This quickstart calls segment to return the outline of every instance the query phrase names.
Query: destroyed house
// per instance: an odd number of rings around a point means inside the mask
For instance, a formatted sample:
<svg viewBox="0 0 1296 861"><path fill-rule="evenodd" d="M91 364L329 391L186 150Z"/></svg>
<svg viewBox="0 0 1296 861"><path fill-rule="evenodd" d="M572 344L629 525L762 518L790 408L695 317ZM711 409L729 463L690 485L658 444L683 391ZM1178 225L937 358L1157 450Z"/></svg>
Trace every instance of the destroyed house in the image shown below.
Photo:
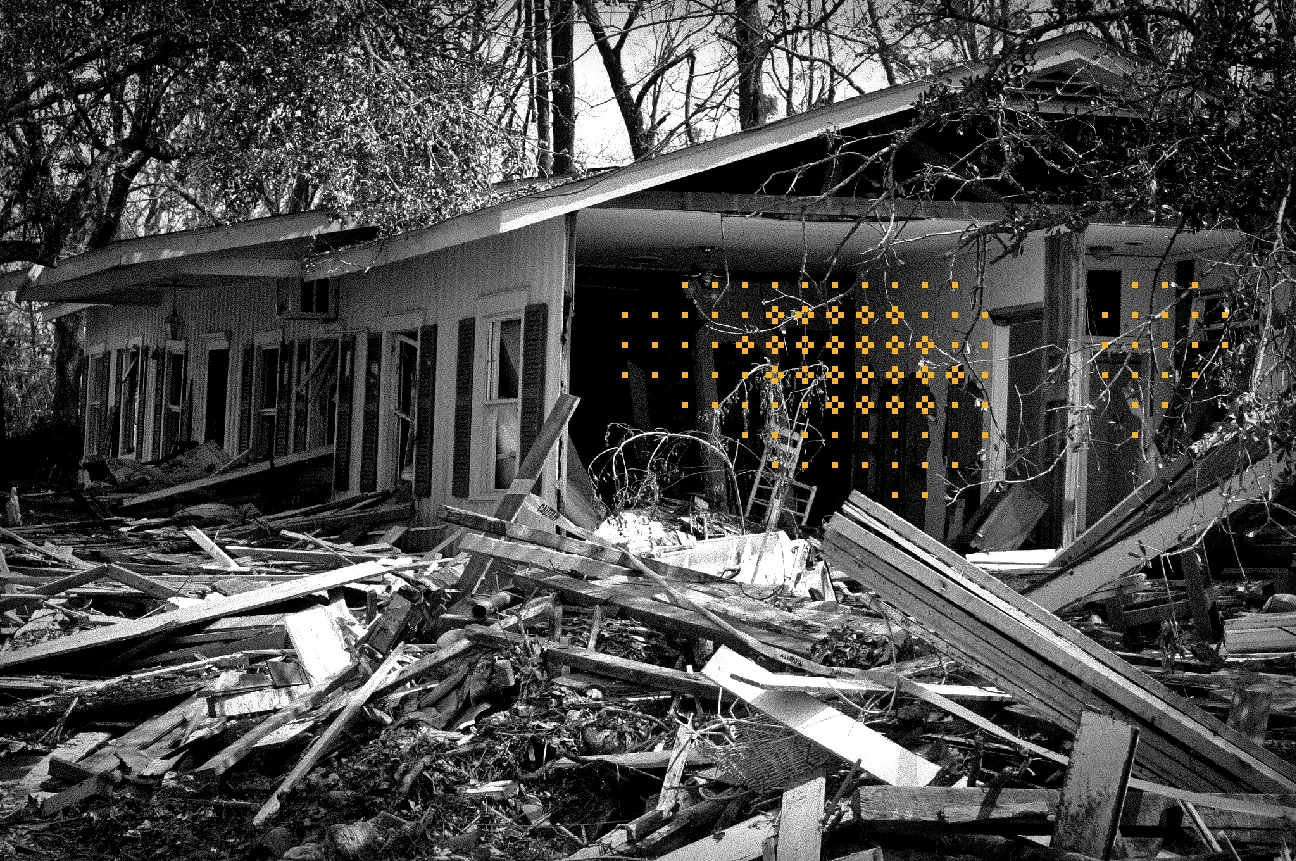
<svg viewBox="0 0 1296 861"><path fill-rule="evenodd" d="M1012 255L996 260L988 243L960 243L969 230L1001 219L1013 201L991 182L936 188L935 199L879 201L867 171L843 183L840 168L906 122L931 80L883 89L762 126L534 192L416 231L378 240L312 212L120 242L39 272L21 294L86 313L85 450L87 455L158 460L180 441L212 440L228 452L328 461L337 494L409 484L424 522L445 502L486 512L512 484L520 462L561 392L583 399L541 480L542 496L568 511L576 474L604 448L609 424L688 431L718 407L721 431L744 450L739 466L783 469L795 491L815 489L798 513L813 522L838 509L853 488L865 492L940 539L959 533L994 482L1022 478L1044 511L1032 538L1038 546L1060 546L1092 524L1157 468L1157 442L1180 381L1157 348L1191 334L1206 348L1219 347L1220 283L1212 265L1230 237L1141 224L1090 223L1083 231L1037 231ZM1086 92L1117 84L1127 71L1094 41L1075 34L1043 43L1034 55L1032 110L1069 117L1095 110ZM913 171L967 152L958 129L928 129L901 148L894 165ZM793 460L773 466L766 441L779 431L800 444L779 449ZM954 86L979 70L958 67L943 75Z"/></svg>

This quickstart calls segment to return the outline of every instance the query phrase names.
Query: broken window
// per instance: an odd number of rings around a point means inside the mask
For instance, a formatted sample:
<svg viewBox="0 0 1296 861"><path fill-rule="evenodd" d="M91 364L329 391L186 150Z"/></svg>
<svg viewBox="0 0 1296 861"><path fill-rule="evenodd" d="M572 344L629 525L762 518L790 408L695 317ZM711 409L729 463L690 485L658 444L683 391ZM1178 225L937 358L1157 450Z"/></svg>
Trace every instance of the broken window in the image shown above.
<svg viewBox="0 0 1296 861"><path fill-rule="evenodd" d="M206 392L204 421L204 440L211 441L223 447L225 443L226 417L230 353L227 347L208 349L207 358Z"/></svg>
<svg viewBox="0 0 1296 861"><path fill-rule="evenodd" d="M104 430L106 418L109 365L109 357L106 351L91 357L88 362L87 399L85 414L86 442L86 454L106 454L107 439Z"/></svg>
<svg viewBox="0 0 1296 861"><path fill-rule="evenodd" d="M394 341L396 354L395 395L393 402L394 433L392 438L395 446L395 481L412 481L413 474L415 404L418 356L417 332L409 331L395 333Z"/></svg>
<svg viewBox="0 0 1296 861"><path fill-rule="evenodd" d="M314 368L308 394L310 404L308 426L308 448L313 449L334 444L336 439L338 394L338 361L339 341L335 338L312 341L313 357L312 361Z"/></svg>
<svg viewBox="0 0 1296 861"><path fill-rule="evenodd" d="M487 375L488 389L485 407L488 450L493 453L491 460L493 467L490 488L496 490L508 489L516 476L519 464L521 336L521 317L494 321L490 325Z"/></svg>
<svg viewBox="0 0 1296 861"><path fill-rule="evenodd" d="M142 405L141 392L141 348L137 346L122 351L121 376L118 382L119 423L118 434L118 455L134 455L137 449L142 422L141 409Z"/></svg>
<svg viewBox="0 0 1296 861"><path fill-rule="evenodd" d="M259 348L257 358L257 381L255 403L255 420L252 447L256 452L262 452L274 442L278 398L279 350L277 346Z"/></svg>
<svg viewBox="0 0 1296 861"><path fill-rule="evenodd" d="M162 423L162 456L169 454L176 443L184 437L184 419L186 395L187 354L182 343L179 347L169 347L166 354L164 395L161 407L163 412Z"/></svg>
<svg viewBox="0 0 1296 861"><path fill-rule="evenodd" d="M1086 284L1088 315L1088 332L1091 336L1106 337L1118 337L1121 331L1120 306L1122 275L1121 270L1087 270Z"/></svg>

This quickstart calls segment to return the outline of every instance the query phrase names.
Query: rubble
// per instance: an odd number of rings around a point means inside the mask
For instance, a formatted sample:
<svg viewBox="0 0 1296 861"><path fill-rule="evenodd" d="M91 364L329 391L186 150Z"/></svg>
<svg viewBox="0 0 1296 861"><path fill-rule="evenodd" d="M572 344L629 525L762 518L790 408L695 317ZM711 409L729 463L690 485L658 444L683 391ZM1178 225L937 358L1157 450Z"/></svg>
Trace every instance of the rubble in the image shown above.
<svg viewBox="0 0 1296 861"><path fill-rule="evenodd" d="M747 533L691 501L592 531L556 515L554 532L514 521L519 511L552 512L533 493L537 458L528 457L494 517L449 506L438 514L455 532L435 550L403 549L408 506L372 493L266 516L210 501L158 518L27 524L0 531L5 561L0 671L4 848L19 857L101 857L665 859L871 859L920 853L1002 859L1285 857L1296 829L1296 766L1292 765L1296 661L1286 596L1268 600L1255 582L1204 587L1224 648L1175 630L1198 612L1187 577L1127 575L1055 616L874 502L854 495L818 537L772 530ZM1033 550L970 557L1027 584L1045 561Z"/></svg>

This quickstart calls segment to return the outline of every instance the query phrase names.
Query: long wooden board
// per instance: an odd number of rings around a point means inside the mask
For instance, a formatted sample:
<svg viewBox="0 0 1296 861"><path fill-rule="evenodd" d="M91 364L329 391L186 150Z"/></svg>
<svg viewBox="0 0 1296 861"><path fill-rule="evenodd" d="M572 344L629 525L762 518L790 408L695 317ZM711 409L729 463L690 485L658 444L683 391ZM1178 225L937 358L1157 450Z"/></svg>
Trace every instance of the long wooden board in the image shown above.
<svg viewBox="0 0 1296 861"><path fill-rule="evenodd" d="M1248 502L1264 498L1284 464L1277 454L1270 454L1247 469L1216 484L1209 484L1199 492L1185 497L1181 503L1141 523L1118 540L1082 558L1073 558L1067 568L1028 589L1026 593L1037 605L1054 612L1085 598L1114 580L1137 571L1151 558L1176 549L1195 540L1214 523Z"/></svg>
<svg viewBox="0 0 1296 861"><path fill-rule="evenodd" d="M824 553L837 570L845 571L926 626L979 671L1050 719L1075 730L1086 707L1126 720L1143 733L1138 760L1140 773L1190 791L1289 792L1296 787L1296 768L1258 746L1090 640L878 504L855 493L826 529Z"/></svg>
<svg viewBox="0 0 1296 861"><path fill-rule="evenodd" d="M939 773L940 767L914 754L862 723L806 694L792 691L771 691L740 681L738 677L759 679L766 673L764 669L726 647L721 647L703 669L704 674L728 691L775 720L884 782L892 785L925 786Z"/></svg>
<svg viewBox="0 0 1296 861"><path fill-rule="evenodd" d="M208 490L275 470L281 470L306 464L332 456L334 447L328 446L260 462L238 469L201 478L131 497L120 504L122 510L141 508L152 504L182 497L195 492Z"/></svg>
<svg viewBox="0 0 1296 861"><path fill-rule="evenodd" d="M290 581L239 594L222 601L211 601L154 616L128 620L100 628L82 631L20 650L0 654L0 669L56 658L103 646L116 645L182 628L248 612L288 600L323 591L397 568L380 562L367 562L331 571L309 575Z"/></svg>

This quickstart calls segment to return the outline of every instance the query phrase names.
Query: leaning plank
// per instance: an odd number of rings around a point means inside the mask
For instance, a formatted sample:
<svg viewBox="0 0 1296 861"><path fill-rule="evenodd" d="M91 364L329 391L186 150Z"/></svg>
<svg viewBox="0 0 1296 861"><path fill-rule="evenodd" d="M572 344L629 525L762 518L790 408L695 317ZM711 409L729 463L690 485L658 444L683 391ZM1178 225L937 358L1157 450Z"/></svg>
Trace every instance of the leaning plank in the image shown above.
<svg viewBox="0 0 1296 861"><path fill-rule="evenodd" d="M1296 651L1296 613L1259 613L1240 616L1224 621L1224 643L1229 654Z"/></svg>
<svg viewBox="0 0 1296 861"><path fill-rule="evenodd" d="M970 665L1055 723L1075 729L1085 708L1101 711L1131 723L1142 731L1138 768L1146 776L1190 791L1290 791L1296 787L1296 769L1178 696L876 503L855 493L826 529L824 553L835 569L848 572L893 605L926 624Z"/></svg>
<svg viewBox="0 0 1296 861"><path fill-rule="evenodd" d="M201 529L193 525L183 527L183 532L187 536L205 552L222 568L233 571L243 569Z"/></svg>
<svg viewBox="0 0 1296 861"><path fill-rule="evenodd" d="M709 835L695 842L660 856L657 861L752 861L761 857L765 841L779 832L773 814L759 814L749 819L727 828L715 835Z"/></svg>
<svg viewBox="0 0 1296 861"><path fill-rule="evenodd" d="M765 669L722 646L703 669L705 675L756 709L877 778L890 785L923 786L928 785L940 770L938 766L914 754L840 711L803 693L787 691L769 691L741 681L737 677L760 680L766 673Z"/></svg>
<svg viewBox="0 0 1296 861"><path fill-rule="evenodd" d="M108 626L79 632L20 650L0 654L0 669L65 656L102 646L115 645L250 611L346 584L371 576L398 569L376 561L311 575L233 596L221 601L212 601L149 617L127 620Z"/></svg>
<svg viewBox="0 0 1296 861"><path fill-rule="evenodd" d="M511 486L496 507L495 518L507 521L514 520L526 499L536 488L545 465L560 436L564 434L566 426L580 401L578 397L565 393L560 395L544 422L537 437L525 455ZM455 587L463 595L470 595L475 592L490 560L479 556L471 558Z"/></svg>
<svg viewBox="0 0 1296 861"><path fill-rule="evenodd" d="M543 547L563 553L595 560L628 569L633 567L629 553L621 549L565 536L510 521L490 517L461 509L445 506L440 513L441 520L479 532ZM642 559L644 564L659 574L685 582L704 582L719 579L714 576L654 559Z"/></svg>
<svg viewBox="0 0 1296 861"><path fill-rule="evenodd" d="M470 533L460 541L460 550L534 566L549 570L575 574L592 579L604 579L616 576L630 576L633 572L629 569L595 559L569 554L543 547L519 543Z"/></svg>
<svg viewBox="0 0 1296 861"><path fill-rule="evenodd" d="M1274 485L1274 477L1286 469L1286 463L1275 452L1219 483L1206 485L1200 492L1187 496L1181 504L1141 524L1119 540L1086 557L1073 560L1071 566L1030 588L1026 593L1034 602L1048 610L1055 611L1085 598L1118 577L1137 572L1149 559L1192 542L1217 520L1228 515L1247 502L1262 498Z"/></svg>
<svg viewBox="0 0 1296 861"><path fill-rule="evenodd" d="M1062 790L1052 842L1052 847L1102 859L1109 860L1116 835L1138 739L1138 730L1096 712L1088 711L1082 715L1071 759Z"/></svg>
<svg viewBox="0 0 1296 861"><path fill-rule="evenodd" d="M759 680L741 679L767 690L801 691L808 693L831 693L835 694L858 693L874 694L893 690L897 684L897 680L887 680L879 673L879 680L865 679L836 679L771 673ZM955 701L1008 704L1014 701L1012 696L998 689L964 685L937 684L904 680L911 684Z"/></svg>
<svg viewBox="0 0 1296 861"><path fill-rule="evenodd" d="M821 774L785 790L781 798L776 855L777 861L820 861L822 846L822 834L821 823L824 814L825 794L825 777Z"/></svg>
<svg viewBox="0 0 1296 861"><path fill-rule="evenodd" d="M334 447L328 446L288 455L219 474L208 476L135 496L123 501L119 507L123 510L142 508L155 503L176 499L200 491L209 491L222 486L269 472L307 464L332 457Z"/></svg>
<svg viewBox="0 0 1296 861"><path fill-rule="evenodd" d="M340 713L323 733L315 740L302 757L254 817L253 824L259 827L278 813L282 800L315 765L338 739L360 711L383 685L397 673L403 653L403 648L396 648L389 654L364 684L351 695Z"/></svg>

